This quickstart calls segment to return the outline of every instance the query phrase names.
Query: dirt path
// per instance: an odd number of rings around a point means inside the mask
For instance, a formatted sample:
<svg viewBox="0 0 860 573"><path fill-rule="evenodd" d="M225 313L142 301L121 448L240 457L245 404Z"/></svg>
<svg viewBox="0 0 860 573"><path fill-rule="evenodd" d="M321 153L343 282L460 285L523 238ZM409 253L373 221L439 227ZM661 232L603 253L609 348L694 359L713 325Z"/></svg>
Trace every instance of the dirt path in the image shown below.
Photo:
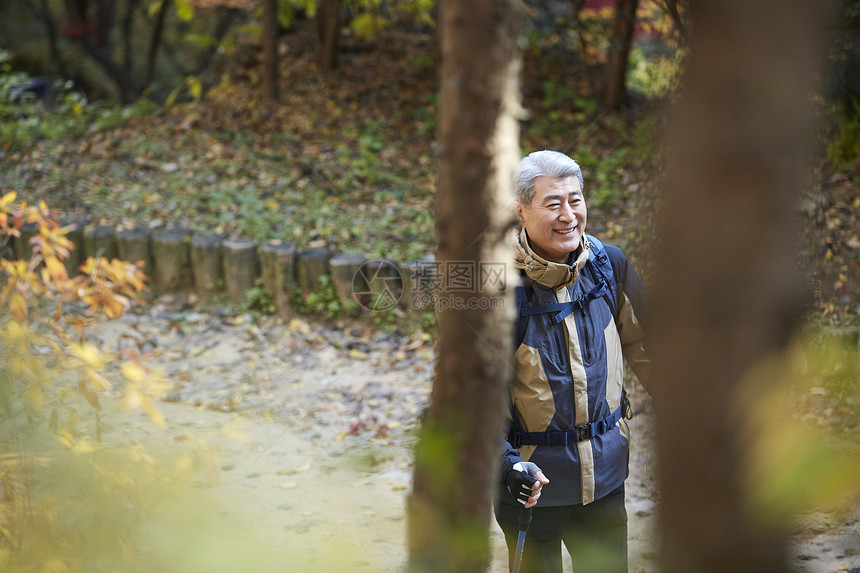
<svg viewBox="0 0 860 573"><path fill-rule="evenodd" d="M288 325L254 324L244 318L177 310L169 300L98 327L96 337L119 352L141 351L150 367L163 367L178 384L162 407L170 425L158 431L140 413L110 417L112 431L124 432L158 451L169 451L173 445L202 440L217 456L214 475L188 495L196 499L178 501L154 522L155 535L193 570L204 553L207 571L234 571L239 558L245 571L251 558L254 571L401 571L406 555L405 504L411 479L411 452L417 420L430 392L433 353L426 336L389 336L356 327L335 328L294 321ZM632 422L631 476L627 483L631 573L658 573L652 415L640 395L633 395L637 415ZM860 571L860 529L856 517L841 520L815 514L797 536L792 559L804 572ZM506 572L504 540L496 524L489 523L494 553L491 573ZM188 543L168 543L177 530L185 531Z"/></svg>

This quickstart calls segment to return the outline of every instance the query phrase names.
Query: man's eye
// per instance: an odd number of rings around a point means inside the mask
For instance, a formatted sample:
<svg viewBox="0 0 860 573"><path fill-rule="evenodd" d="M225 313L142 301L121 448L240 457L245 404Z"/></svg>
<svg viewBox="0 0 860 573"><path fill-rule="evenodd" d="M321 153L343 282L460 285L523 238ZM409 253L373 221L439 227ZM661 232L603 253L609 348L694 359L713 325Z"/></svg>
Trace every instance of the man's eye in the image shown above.
<svg viewBox="0 0 860 573"><path fill-rule="evenodd" d="M549 208L554 209L560 207L560 203L552 203L548 205Z"/></svg>

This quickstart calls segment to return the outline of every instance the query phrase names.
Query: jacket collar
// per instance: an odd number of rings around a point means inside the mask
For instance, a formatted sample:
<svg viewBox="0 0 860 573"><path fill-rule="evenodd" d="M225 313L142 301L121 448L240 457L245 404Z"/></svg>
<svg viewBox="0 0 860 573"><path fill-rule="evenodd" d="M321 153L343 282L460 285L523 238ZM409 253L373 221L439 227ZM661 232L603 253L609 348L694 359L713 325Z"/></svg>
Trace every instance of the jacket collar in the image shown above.
<svg viewBox="0 0 860 573"><path fill-rule="evenodd" d="M576 252L571 254L571 258L576 255L573 264L556 263L548 261L536 254L530 245L524 228L513 235L514 242L515 258L514 267L525 270L528 277L541 285L555 289L562 286L570 286L577 280L579 273L588 260L591 245L583 235L580 248Z"/></svg>

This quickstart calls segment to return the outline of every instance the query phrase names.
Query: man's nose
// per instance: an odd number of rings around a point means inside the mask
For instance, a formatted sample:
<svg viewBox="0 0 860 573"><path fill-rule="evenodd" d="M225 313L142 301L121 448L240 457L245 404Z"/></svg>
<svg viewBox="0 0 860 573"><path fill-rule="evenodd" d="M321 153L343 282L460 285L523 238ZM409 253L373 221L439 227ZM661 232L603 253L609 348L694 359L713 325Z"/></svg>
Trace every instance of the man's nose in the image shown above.
<svg viewBox="0 0 860 573"><path fill-rule="evenodd" d="M559 215L559 218L568 221L572 221L575 217L573 208L571 206L568 202L564 202L561 207Z"/></svg>

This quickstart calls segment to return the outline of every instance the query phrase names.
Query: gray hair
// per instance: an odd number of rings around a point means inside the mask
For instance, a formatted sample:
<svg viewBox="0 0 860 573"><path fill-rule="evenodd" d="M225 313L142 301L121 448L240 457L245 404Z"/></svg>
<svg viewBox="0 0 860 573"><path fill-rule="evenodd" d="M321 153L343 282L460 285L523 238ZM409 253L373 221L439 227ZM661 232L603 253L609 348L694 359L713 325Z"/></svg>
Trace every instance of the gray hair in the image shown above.
<svg viewBox="0 0 860 573"><path fill-rule="evenodd" d="M536 179L541 176L558 177L565 177L576 176L579 181L581 190L583 187L583 177L580 167L573 159L562 153L550 150L543 150L534 152L523 158L519 163L514 173L514 179L516 198L518 202L526 206L530 206L535 193L534 184Z"/></svg>

